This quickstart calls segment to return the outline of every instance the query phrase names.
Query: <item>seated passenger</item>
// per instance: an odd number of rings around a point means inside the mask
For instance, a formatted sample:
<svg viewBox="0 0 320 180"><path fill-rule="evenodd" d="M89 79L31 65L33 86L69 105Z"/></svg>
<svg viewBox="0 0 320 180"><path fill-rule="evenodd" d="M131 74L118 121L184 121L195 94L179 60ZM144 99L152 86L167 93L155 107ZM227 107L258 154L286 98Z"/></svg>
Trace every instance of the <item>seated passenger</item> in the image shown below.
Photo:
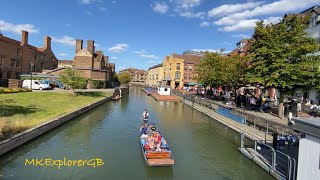
<svg viewBox="0 0 320 180"><path fill-rule="evenodd" d="M156 139L155 137L155 141L156 147L157 145L156 151L161 151L160 146L162 141L162 137L159 131L157 129Z"/></svg>
<svg viewBox="0 0 320 180"><path fill-rule="evenodd" d="M156 128L154 123L151 128L152 131L156 131Z"/></svg>
<svg viewBox="0 0 320 180"><path fill-rule="evenodd" d="M154 134L152 133L149 137L148 135L148 139L146 140L148 140L148 144L152 151L153 149L154 151Z"/></svg>
<svg viewBox="0 0 320 180"><path fill-rule="evenodd" d="M145 139L145 141L148 137L148 135L146 131L145 130L143 134L142 134L140 138L143 139Z"/></svg>

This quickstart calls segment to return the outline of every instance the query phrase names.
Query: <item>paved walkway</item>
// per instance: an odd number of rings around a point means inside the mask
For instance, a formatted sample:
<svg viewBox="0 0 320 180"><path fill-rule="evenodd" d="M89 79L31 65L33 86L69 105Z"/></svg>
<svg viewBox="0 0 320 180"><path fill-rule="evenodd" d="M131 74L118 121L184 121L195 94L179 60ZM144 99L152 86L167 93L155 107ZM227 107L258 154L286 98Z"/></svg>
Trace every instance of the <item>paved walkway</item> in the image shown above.
<svg viewBox="0 0 320 180"><path fill-rule="evenodd" d="M200 105L196 103L192 103L192 102L188 100L187 100L182 101L182 102L194 108L199 111L204 113L223 124L240 133L241 132L243 132L245 136L253 140L265 140L265 133L254 128L246 125L247 124L242 124L230 119L225 117L206 107ZM271 142L272 141L272 137L271 135L267 135L266 137L267 141Z"/></svg>

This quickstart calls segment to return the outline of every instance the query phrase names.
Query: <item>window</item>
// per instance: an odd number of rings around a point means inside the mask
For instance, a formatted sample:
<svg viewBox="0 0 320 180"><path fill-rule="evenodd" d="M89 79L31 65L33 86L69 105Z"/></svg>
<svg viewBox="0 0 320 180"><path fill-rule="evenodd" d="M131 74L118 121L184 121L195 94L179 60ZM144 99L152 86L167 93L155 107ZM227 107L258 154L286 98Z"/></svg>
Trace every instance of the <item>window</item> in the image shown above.
<svg viewBox="0 0 320 180"><path fill-rule="evenodd" d="M0 57L0 66L3 62L3 57Z"/></svg>
<svg viewBox="0 0 320 180"><path fill-rule="evenodd" d="M16 67L20 67L20 61L18 59L16 62Z"/></svg>
<svg viewBox="0 0 320 180"><path fill-rule="evenodd" d="M192 71L193 67L192 65L189 65L189 71Z"/></svg>
<svg viewBox="0 0 320 180"><path fill-rule="evenodd" d="M16 60L15 59L11 59L11 67L15 67L16 65Z"/></svg>
<svg viewBox="0 0 320 180"><path fill-rule="evenodd" d="M187 79L187 76L184 72L184 79Z"/></svg>
<svg viewBox="0 0 320 180"><path fill-rule="evenodd" d="M34 61L36 61L37 57L37 55L34 55L33 58Z"/></svg>
<svg viewBox="0 0 320 180"><path fill-rule="evenodd" d="M184 70L187 70L188 66L186 64L184 67Z"/></svg>
<svg viewBox="0 0 320 180"><path fill-rule="evenodd" d="M7 77L8 79L11 78L11 72L9 70L7 73Z"/></svg>
<svg viewBox="0 0 320 180"><path fill-rule="evenodd" d="M156 74L156 80L158 80L158 74Z"/></svg>
<svg viewBox="0 0 320 180"><path fill-rule="evenodd" d="M84 58L82 63L86 63L85 58Z"/></svg>
<svg viewBox="0 0 320 180"><path fill-rule="evenodd" d="M312 16L311 18L309 27L313 27L316 26L317 20L317 16L315 15L316 16Z"/></svg>
<svg viewBox="0 0 320 180"><path fill-rule="evenodd" d="M41 66L40 66L43 71L44 68L44 64L45 63L41 62Z"/></svg>
<svg viewBox="0 0 320 180"><path fill-rule="evenodd" d="M171 70L171 62L170 65L169 70Z"/></svg>
<svg viewBox="0 0 320 180"><path fill-rule="evenodd" d="M180 63L177 63L176 68L178 70L180 70Z"/></svg>
<svg viewBox="0 0 320 180"><path fill-rule="evenodd" d="M180 75L181 73L177 71L175 74L175 79L180 79Z"/></svg>
<svg viewBox="0 0 320 180"><path fill-rule="evenodd" d="M18 72L16 72L16 79L20 79L20 73Z"/></svg>
<svg viewBox="0 0 320 180"><path fill-rule="evenodd" d="M164 88L164 91L168 91L168 89L166 88Z"/></svg>

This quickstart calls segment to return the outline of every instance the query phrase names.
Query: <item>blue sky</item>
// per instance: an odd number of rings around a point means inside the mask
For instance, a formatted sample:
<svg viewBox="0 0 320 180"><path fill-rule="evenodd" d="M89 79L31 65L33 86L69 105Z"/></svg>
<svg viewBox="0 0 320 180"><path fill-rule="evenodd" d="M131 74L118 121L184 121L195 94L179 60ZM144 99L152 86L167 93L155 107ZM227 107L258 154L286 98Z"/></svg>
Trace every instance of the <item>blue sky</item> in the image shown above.
<svg viewBox="0 0 320 180"><path fill-rule="evenodd" d="M94 39L96 46L96 50L100 49L110 57L110 62L116 63L116 71L130 67L145 69L162 62L163 58L171 53L182 53L186 50L206 50L215 51L224 48L228 51L234 49L237 41L251 36L256 22L263 19L267 23L276 23L286 13L297 13L315 5L320 5L320 0L191 0L169 0L165 1L155 0L22 0L1 1L0 26L2 32L5 36L19 40L21 39L21 29L29 30L29 43L36 46L43 46L43 38L46 34L52 38L52 49L58 59L73 59L75 50L75 39L83 39L85 48L87 39Z"/></svg>

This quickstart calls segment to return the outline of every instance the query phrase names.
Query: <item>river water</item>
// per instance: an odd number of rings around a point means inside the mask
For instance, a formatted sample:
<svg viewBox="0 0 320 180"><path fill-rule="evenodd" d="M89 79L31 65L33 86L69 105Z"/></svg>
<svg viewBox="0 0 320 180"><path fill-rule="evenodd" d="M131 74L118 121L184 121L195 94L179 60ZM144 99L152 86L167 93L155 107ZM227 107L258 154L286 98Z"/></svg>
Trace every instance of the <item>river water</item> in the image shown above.
<svg viewBox="0 0 320 180"><path fill-rule="evenodd" d="M274 179L268 173L241 154L239 150L239 134L201 113L181 103L155 101L152 97L148 96L138 88L132 87L129 95L125 95L120 101L108 102L90 111L30 142L0 157L0 179L92 179L108 179L112 180L121 179L132 179L136 180L153 179L177 179L181 180L224 179L239 179L243 180ZM155 123L166 139L174 154L175 162L174 167L148 167L144 161L138 140L138 131L141 124L141 116L145 107L149 110L149 123ZM89 160L95 158L103 159L104 165L99 167L85 166L63 166L59 169L56 167L25 165L26 159L30 160L35 158L42 159L51 158L57 160Z"/></svg>

